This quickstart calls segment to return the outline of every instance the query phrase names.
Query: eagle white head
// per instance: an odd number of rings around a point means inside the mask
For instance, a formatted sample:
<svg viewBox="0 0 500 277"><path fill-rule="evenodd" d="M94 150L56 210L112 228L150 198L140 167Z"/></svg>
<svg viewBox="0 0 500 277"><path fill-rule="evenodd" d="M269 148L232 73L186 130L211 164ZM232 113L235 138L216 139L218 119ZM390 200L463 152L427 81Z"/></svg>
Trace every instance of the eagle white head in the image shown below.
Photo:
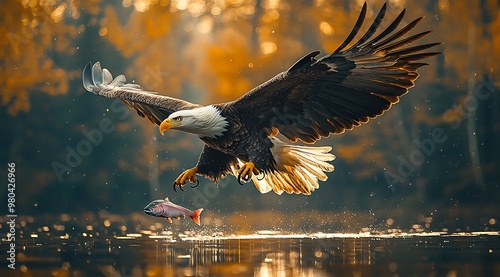
<svg viewBox="0 0 500 277"><path fill-rule="evenodd" d="M161 134L163 135L164 131L167 130L173 129L190 133L197 135L200 137L207 137L214 138L223 134L229 124L225 117L221 115L220 110L210 104L209 106L187 110L181 110L173 113L160 124L159 129Z"/></svg>

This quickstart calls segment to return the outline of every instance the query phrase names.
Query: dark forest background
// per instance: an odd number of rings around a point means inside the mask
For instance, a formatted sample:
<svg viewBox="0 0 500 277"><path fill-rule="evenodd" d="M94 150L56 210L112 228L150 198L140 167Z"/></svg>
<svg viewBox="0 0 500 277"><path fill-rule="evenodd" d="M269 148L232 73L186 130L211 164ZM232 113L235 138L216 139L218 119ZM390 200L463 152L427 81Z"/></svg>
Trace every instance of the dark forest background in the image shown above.
<svg viewBox="0 0 500 277"><path fill-rule="evenodd" d="M500 1L436 1L388 1L388 19L395 18L403 8L407 8L404 23L425 15L416 31L435 29L424 42L443 42L439 49L444 54L427 60L430 65L420 69L416 86L384 115L343 135L321 140L319 144L333 146L335 169L311 196L260 194L251 183L241 187L233 177L225 178L218 187L201 177L199 187L175 194L171 184L180 172L196 163L203 144L194 136L170 131L162 138L157 128L118 102L93 95L83 90L81 72L86 63L98 61L115 75L123 74L146 89L204 104L230 101L287 68L305 54L318 49L325 53L336 48L349 33L361 9L362 1L323 1L233 0L219 1L105 0L81 1L75 0L44 2L22 0L0 4L0 84L1 98L0 175L5 189L0 189L0 207L7 207L7 163L15 162L17 176L16 203L19 214L33 215L106 211L119 214L138 212L153 199L168 197L175 202L192 207L202 207L220 214L237 214L243 222L252 215L266 222L273 213L287 217L329 214L333 216L344 215L349 224L356 224L356 217L368 216L373 224L393 224L394 220L403 227L413 222L431 224L434 229L455 225L461 228L497 228L500 208L500 94ZM385 1L368 1L368 24Z"/></svg>

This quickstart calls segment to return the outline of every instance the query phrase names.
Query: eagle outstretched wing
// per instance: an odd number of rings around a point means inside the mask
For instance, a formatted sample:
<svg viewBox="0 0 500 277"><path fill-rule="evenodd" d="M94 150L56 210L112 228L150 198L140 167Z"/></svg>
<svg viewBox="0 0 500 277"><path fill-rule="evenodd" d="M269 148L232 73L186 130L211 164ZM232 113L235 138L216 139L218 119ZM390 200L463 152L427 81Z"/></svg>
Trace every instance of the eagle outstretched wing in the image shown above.
<svg viewBox="0 0 500 277"><path fill-rule="evenodd" d="M229 105L235 108L246 110L253 115L251 120L257 120L263 128L270 130L275 127L287 138L292 141L302 140L308 144L334 133L341 133L380 115L399 101L399 97L407 93L419 75L415 70L427 64L418 61L441 53L439 52L420 52L441 43L431 43L415 46L407 46L433 31L426 31L410 36L405 36L422 18L418 18L404 27L397 30L405 14L405 10L385 29L372 39L385 15L386 3L381 9L371 26L357 42L348 47L361 28L366 14L366 2L353 29L344 42L332 53L318 59L315 57L321 52L315 51L305 56L284 72L250 91Z"/></svg>
<svg viewBox="0 0 500 277"><path fill-rule="evenodd" d="M85 66L82 77L83 83L86 90L100 96L111 98L116 98L121 100L131 108L136 110L141 117L147 117L153 123L158 125L172 113L179 110L184 110L196 108L202 106L182 100L166 96L160 95L155 92L142 90L138 84L125 83L126 79L124 75L119 75L114 80L111 74L107 69L101 69L100 63L96 62L93 66L89 63Z"/></svg>

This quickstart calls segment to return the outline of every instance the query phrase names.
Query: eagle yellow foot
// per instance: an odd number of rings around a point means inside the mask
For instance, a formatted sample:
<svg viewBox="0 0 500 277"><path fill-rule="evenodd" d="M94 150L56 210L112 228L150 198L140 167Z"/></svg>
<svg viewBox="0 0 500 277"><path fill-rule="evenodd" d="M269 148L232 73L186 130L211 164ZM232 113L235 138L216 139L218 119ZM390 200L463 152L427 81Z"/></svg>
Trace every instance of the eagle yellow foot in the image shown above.
<svg viewBox="0 0 500 277"><path fill-rule="evenodd" d="M176 189L177 185L182 191L186 191L181 187L185 185L188 180L192 183L196 183L196 185L192 186L191 187L191 188L195 188L199 185L199 181L196 177L196 174L198 169L197 167L193 167L193 168L186 170L177 177L173 184L174 191L177 192Z"/></svg>
<svg viewBox="0 0 500 277"><path fill-rule="evenodd" d="M279 134L279 130L277 128L273 127L271 129L271 133L269 134L269 138L273 138L277 135Z"/></svg>
<svg viewBox="0 0 500 277"><path fill-rule="evenodd" d="M252 174L259 175L259 170L258 170L253 162L246 162L238 171L238 182L241 186L242 185L244 184L240 181L243 180L244 182L248 182L251 179L252 175Z"/></svg>

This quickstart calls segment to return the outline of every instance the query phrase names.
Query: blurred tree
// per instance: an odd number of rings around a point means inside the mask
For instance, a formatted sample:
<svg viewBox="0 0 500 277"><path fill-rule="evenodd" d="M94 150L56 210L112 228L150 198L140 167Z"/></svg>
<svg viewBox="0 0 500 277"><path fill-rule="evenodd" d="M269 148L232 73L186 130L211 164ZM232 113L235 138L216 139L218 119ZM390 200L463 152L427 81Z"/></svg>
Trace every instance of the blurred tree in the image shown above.
<svg viewBox="0 0 500 277"><path fill-rule="evenodd" d="M159 137L155 127L126 108L122 103L100 98L85 92L81 86L80 71L88 60L99 60L116 75L122 73L145 89L203 104L232 100L287 68L303 55L319 49L326 53L335 49L350 31L362 5L360 1L299 1L240 0L236 1L67 1L12 1L1 6L0 42L2 103L1 112L3 127L0 146L1 160L18 162L23 196L17 199L24 212L52 212L106 209L125 213L141 209L150 198L171 192L170 182L184 169L194 165L202 146L195 137L177 133ZM208 181L202 180L199 190L177 195L194 202L202 196L209 200L211 209L228 210L265 210L295 212L309 209L362 211L400 214L446 210L447 214L457 214L456 207L463 207L479 215L484 207L497 208L500 195L498 164L499 132L498 64L500 44L499 2L495 1L427 1L422 2L388 1L388 18L393 18L406 6L405 22L426 14L417 30L436 29L425 41L442 41L444 54L429 60L430 66L422 68L416 87L385 115L345 134L320 142L334 147L336 169L312 196L260 194L250 185L243 187L236 185L234 178L226 179L223 188L214 192ZM88 140L84 133L98 128L103 119L109 119L115 128L76 166L70 166L69 174L64 173L61 182L51 165L55 161L65 163L68 147L75 149L81 141ZM473 174L469 143L470 136L475 136L480 169L484 177L484 185L478 184ZM435 130L442 130L445 140L424 151L421 142L431 139ZM371 20L385 1L378 0L369 2L367 23ZM468 84L482 84L475 97ZM478 124L472 134L467 121ZM470 55L470 42L474 42L474 55ZM483 85L483 76L489 77L488 85ZM394 174L393 179L386 179L388 172ZM471 25L475 31L467 38Z"/></svg>
<svg viewBox="0 0 500 277"><path fill-rule="evenodd" d="M68 79L74 76L71 72L68 72L56 64L49 53L54 52L70 55L74 54L76 49L71 43L79 31L76 26L66 24L68 14L72 14L72 19L77 19L79 15L79 9L84 8L94 13L99 1L88 1L83 4L78 1L64 2L38 1L22 1L18 0L4 3L0 6L0 13L3 15L0 20L0 55L3 59L0 75L0 85L2 89L2 105L8 106L8 114L15 115L21 111L27 112L30 107L29 97L32 92L39 92L54 95L63 94L68 91Z"/></svg>

